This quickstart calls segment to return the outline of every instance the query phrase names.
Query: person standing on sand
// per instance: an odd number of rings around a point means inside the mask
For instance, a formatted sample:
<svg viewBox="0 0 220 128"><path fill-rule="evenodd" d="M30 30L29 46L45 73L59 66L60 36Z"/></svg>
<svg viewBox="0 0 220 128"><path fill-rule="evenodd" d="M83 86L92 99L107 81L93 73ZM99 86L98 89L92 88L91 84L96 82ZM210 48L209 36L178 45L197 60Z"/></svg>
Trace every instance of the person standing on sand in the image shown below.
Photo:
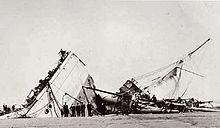
<svg viewBox="0 0 220 128"><path fill-rule="evenodd" d="M85 106L84 102L81 106L81 111L82 117L85 117Z"/></svg>
<svg viewBox="0 0 220 128"><path fill-rule="evenodd" d="M67 106L66 101L64 105L63 104L64 117L68 117L69 112L68 105Z"/></svg>
<svg viewBox="0 0 220 128"><path fill-rule="evenodd" d="M61 116L62 118L64 113L63 112L63 108L59 111L61 111Z"/></svg>
<svg viewBox="0 0 220 128"><path fill-rule="evenodd" d="M71 112L71 117L76 117L76 113L75 112L76 108L77 107L72 104L70 108Z"/></svg>
<svg viewBox="0 0 220 128"><path fill-rule="evenodd" d="M89 103L87 104L88 116L92 116L91 109L92 111L92 105Z"/></svg>
<svg viewBox="0 0 220 128"><path fill-rule="evenodd" d="M80 106L78 102L76 107L77 117L80 117Z"/></svg>

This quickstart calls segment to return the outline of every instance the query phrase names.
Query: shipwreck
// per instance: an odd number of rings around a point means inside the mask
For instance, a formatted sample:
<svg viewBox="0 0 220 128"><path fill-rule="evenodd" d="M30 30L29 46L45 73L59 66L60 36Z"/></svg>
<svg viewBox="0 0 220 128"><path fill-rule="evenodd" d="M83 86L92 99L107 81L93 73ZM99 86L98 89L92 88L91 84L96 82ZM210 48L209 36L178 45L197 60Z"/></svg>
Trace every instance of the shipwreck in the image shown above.
<svg viewBox="0 0 220 128"><path fill-rule="evenodd" d="M91 116L96 115L117 114L144 113L168 113L191 112L195 111L214 112L220 111L211 106L212 101L202 101L192 98L182 98L187 91L187 87L183 91L179 91L181 87L180 85L180 81L184 72L195 75L199 77L204 77L202 75L190 70L184 68L185 64L188 63L193 56L195 52L205 45L211 39L208 39L201 45L180 59L166 66L146 74L129 79L120 87L118 92L110 92L96 88L94 81L86 69L85 63L75 54L71 51L60 50L59 55L60 57L55 67L49 71L46 77L40 80L38 85L31 90L21 107L13 110L14 111L3 111L0 119L10 118L47 117L77 116L81 115L75 114L76 108L79 105L84 112L82 116ZM162 97L158 98L158 95L155 91L158 87L163 86L164 83L168 84L167 81L174 81L173 89L169 91L169 97ZM144 79L144 83L139 82Z"/></svg>

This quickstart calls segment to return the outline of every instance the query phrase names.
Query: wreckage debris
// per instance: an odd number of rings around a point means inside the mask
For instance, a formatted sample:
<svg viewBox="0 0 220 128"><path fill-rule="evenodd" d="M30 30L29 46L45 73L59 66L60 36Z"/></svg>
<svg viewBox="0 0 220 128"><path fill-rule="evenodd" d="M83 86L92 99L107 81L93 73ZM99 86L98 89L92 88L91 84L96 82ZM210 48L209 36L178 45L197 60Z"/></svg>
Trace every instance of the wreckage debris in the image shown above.
<svg viewBox="0 0 220 128"><path fill-rule="evenodd" d="M13 108L9 112L7 106L3 106L4 109L0 118L9 118L32 117L36 117L37 113L44 111L44 114L59 117L81 117L97 115L118 114L129 114L133 113L137 114L150 113L170 113L189 112L198 111L209 112L213 112L220 111L219 109L215 109L212 107L207 107L203 105L207 104L211 105L212 101L200 101L193 98L189 98L183 99L182 97L188 89L186 89L182 95L177 98L162 99L158 99L156 95L151 93L150 88L154 88L161 85L165 82L171 80L175 80L175 87L173 95L178 91L180 85L181 72L183 71L202 77L204 76L188 70L183 68L184 65L193 54L209 41L209 39L197 48L191 52L185 57L175 62L150 73L139 76L126 81L119 89L119 92L111 92L99 89L95 87L93 78L88 74L86 80L79 89L81 89L74 96L66 92L61 89L62 85L54 92L53 83L59 76L59 75L63 70L67 71L66 64L72 59L77 58L76 65L78 61L81 65L85 66L81 59L73 53L65 51L61 49L59 52L60 58L56 67L48 72L48 75L43 79L39 80L39 84L31 90L21 108L17 109ZM168 68L170 69L162 75L156 77L151 80L151 84L141 88L137 86L139 80L148 77ZM41 100L45 93L47 94L47 98L45 103L41 105L42 107L35 111L31 113L30 112L35 105ZM62 102L65 97L71 98L73 102ZM69 76L72 72L72 70L75 66L66 74L64 82ZM100 92L106 94L111 95L111 97L103 96L99 94ZM57 95L57 91L61 91L63 95ZM62 101L58 100L62 98Z"/></svg>

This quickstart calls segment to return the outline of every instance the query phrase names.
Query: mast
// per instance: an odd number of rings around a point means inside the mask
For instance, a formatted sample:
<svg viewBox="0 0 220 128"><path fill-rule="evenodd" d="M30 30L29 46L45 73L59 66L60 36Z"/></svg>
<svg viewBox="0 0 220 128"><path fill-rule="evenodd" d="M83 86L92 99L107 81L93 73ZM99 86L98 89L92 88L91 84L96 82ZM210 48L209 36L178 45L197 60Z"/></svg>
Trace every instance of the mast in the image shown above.
<svg viewBox="0 0 220 128"><path fill-rule="evenodd" d="M209 41L210 41L210 38L208 39L202 44L194 50L187 55L190 57L197 51L202 47Z"/></svg>
<svg viewBox="0 0 220 128"><path fill-rule="evenodd" d="M90 89L92 90L101 92L109 94L118 96L122 96L122 95L115 93L103 90L89 87L83 86L82 85L83 88Z"/></svg>
<svg viewBox="0 0 220 128"><path fill-rule="evenodd" d="M204 76L192 71L188 70L184 68L183 67L185 63L191 59L192 55L200 49L206 44L210 41L210 38L208 39L200 45L190 52L184 57L178 60L177 61L166 66L158 69L149 73L133 78L131 78L137 80L135 81L142 79L144 79L150 76L156 75L158 73L162 71L164 71L169 68L171 68L171 70L169 70L163 74L163 75L156 78L151 81L154 82L150 84L143 88L145 90L150 88L148 87L155 87L163 81L165 81L167 77L171 75L172 76L178 76L173 74L172 74L174 69L179 69L179 73L180 73L177 80L177 86L179 83L181 75L181 71L184 71L201 77L205 77Z"/></svg>

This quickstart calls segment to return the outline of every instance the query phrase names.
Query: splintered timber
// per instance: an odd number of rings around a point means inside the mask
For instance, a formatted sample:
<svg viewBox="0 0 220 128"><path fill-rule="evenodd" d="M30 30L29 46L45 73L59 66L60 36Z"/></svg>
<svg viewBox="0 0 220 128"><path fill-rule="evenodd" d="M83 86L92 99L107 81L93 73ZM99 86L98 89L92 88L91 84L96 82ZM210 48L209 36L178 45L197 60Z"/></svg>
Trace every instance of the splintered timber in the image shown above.
<svg viewBox="0 0 220 128"><path fill-rule="evenodd" d="M45 117L80 117L97 115L118 114L143 113L168 113L191 112L195 111L212 112L217 112L220 110L215 108L211 105L212 101L201 101L191 97L189 98L183 98L188 88L183 88L180 81L183 76L183 72L186 72L192 75L196 75L198 77L203 77L203 75L187 69L185 67L186 63L188 63L196 52L204 46L211 39L208 39L201 45L189 53L184 57L168 65L146 74L129 79L119 88L119 92L111 92L96 88L93 78L89 74L86 69L86 66L83 62L77 55L70 51L60 50L59 53L60 58L57 63L56 67L49 71L47 76L39 81L39 84L31 90L24 102L24 103L17 107L13 105L11 110L10 108L3 104L3 110L0 114L0 119L10 118ZM174 88L169 90L169 96L163 96L159 98L157 93L154 93L157 89L165 84L169 84L169 81L174 81L172 86L167 86ZM145 82L140 82L145 79Z"/></svg>

